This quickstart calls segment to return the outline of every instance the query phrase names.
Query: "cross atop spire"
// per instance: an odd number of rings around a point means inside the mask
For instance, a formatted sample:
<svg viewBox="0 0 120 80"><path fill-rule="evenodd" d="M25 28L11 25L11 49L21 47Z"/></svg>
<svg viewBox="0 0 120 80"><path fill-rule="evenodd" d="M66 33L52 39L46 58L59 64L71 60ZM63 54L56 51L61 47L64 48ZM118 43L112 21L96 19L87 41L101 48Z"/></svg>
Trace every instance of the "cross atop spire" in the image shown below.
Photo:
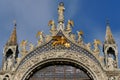
<svg viewBox="0 0 120 80"><path fill-rule="evenodd" d="M7 43L7 45L17 45L17 36L16 31L16 27L17 25L15 20L14 23L14 28L12 33Z"/></svg>
<svg viewBox="0 0 120 80"><path fill-rule="evenodd" d="M106 34L105 39L105 43L111 44L115 44L115 40L114 39L111 31L109 22L107 20L107 23Z"/></svg>

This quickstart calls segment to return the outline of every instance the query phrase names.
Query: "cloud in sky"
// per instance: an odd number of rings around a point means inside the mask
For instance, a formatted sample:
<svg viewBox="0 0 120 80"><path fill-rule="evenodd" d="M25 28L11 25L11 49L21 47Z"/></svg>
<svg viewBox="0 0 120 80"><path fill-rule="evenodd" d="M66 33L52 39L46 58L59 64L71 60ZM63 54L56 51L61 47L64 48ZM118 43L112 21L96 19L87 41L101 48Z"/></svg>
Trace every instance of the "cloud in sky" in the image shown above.
<svg viewBox="0 0 120 80"><path fill-rule="evenodd" d="M103 43L104 39L106 26L105 21L107 16L111 17L110 18L111 26L112 31L113 29L113 34L115 34L115 38L118 44L118 49L120 45L120 40L118 36L120 35L120 33L118 33L120 28L119 29L120 22L119 24L120 18L120 14L119 16L120 12L119 12L116 10L119 6L118 2L113 1L115 2L110 1L109 3L106 1L105 0L103 5L103 1L93 1L95 0L88 2L81 0L59 0L61 1L53 0L0 0L0 33L1 31L0 37L1 41L0 42L0 52L1 52L0 56L2 57L2 53L3 45L5 44L9 37L13 28L13 22L14 18L17 22L18 44L19 42L23 40L26 39L35 44L37 41L37 39L35 38L36 32L40 30L45 32L46 34L50 33L48 32L49 28L48 25L48 21L52 19L53 21L54 19L57 24L57 9L59 2L63 1L65 5L65 21L66 23L68 19L70 19L74 20L75 25L73 29L73 31L75 34L77 30L83 30L84 32L85 38L85 42L92 42L96 37L96 39L100 39ZM109 6L113 3L115 3L117 4L113 6ZM114 13L112 15L112 11L109 9L113 9ZM0 58L0 62L2 62L1 60Z"/></svg>

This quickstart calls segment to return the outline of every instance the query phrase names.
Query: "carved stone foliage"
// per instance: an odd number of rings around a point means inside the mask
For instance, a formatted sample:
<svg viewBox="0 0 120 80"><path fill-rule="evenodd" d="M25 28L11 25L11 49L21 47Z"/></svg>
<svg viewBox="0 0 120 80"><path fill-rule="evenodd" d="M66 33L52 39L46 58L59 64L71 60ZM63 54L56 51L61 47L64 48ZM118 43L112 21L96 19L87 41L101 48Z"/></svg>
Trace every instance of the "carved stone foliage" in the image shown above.
<svg viewBox="0 0 120 80"><path fill-rule="evenodd" d="M83 54L80 54L74 51L62 50L64 51L55 51L43 52L43 53L32 56L29 60L25 61L22 65L18 67L18 70L17 70L15 75L14 76L13 80L24 80L27 75L28 77L28 75L35 66L36 64L41 65L46 61L51 59L52 60L59 59L63 60L67 60L71 62L75 62L74 63L79 65L86 69L89 73L93 76L94 80L106 80L106 76L102 70L100 66L99 66L91 59Z"/></svg>
<svg viewBox="0 0 120 80"><path fill-rule="evenodd" d="M100 65L100 63L96 57L91 53L87 50L86 50L82 47L74 43L68 39L67 38L67 42L71 45L70 46L69 48L62 46L57 46L55 47L52 45L54 41L52 38L49 42L41 46L40 46L33 51L30 52L32 53L27 54L20 63L20 65L24 63L27 59L31 58L31 56L33 56L37 54L42 54L42 52L44 52L48 51L48 52L52 50L60 51L61 50L68 50L73 51L80 52L80 54L84 54L92 59L94 60L92 61L94 61L99 64L97 65ZM60 31L57 35L59 36L63 36L64 38L64 34Z"/></svg>

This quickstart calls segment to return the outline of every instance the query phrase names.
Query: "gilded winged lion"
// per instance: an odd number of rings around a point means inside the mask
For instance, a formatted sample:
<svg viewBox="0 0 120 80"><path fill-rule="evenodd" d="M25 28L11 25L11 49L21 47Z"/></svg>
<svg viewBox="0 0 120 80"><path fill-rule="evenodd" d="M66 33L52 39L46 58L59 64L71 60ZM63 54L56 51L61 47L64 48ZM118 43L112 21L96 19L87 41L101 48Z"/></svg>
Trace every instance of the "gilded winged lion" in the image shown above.
<svg viewBox="0 0 120 80"><path fill-rule="evenodd" d="M68 43L66 38L62 36L53 36L54 43L53 41L52 45L54 46L61 45L63 45L68 48L69 46L70 48L70 44Z"/></svg>

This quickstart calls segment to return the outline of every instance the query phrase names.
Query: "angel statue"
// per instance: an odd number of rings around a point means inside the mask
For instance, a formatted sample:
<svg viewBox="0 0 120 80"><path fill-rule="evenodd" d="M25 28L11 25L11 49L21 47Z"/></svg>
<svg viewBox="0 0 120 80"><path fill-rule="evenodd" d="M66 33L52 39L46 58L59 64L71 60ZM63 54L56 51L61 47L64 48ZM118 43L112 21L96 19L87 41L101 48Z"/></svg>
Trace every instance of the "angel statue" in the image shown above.
<svg viewBox="0 0 120 80"><path fill-rule="evenodd" d="M52 20L50 20L48 24L48 26L51 26L51 28L50 32L54 35L56 31L56 26L54 21Z"/></svg>
<svg viewBox="0 0 120 80"><path fill-rule="evenodd" d="M99 48L99 45L101 45L101 41L100 40L96 40L95 38L94 43L94 50L93 50L96 55L96 52L98 56L100 52Z"/></svg>
<svg viewBox="0 0 120 80"><path fill-rule="evenodd" d="M22 55L25 55L27 53L27 49L26 49L28 41L27 40L23 40L20 44L21 51Z"/></svg>
<svg viewBox="0 0 120 80"><path fill-rule="evenodd" d="M71 33L72 29L70 28L74 26L74 22L72 20L68 20L68 23L66 27L66 31L69 33Z"/></svg>
<svg viewBox="0 0 120 80"><path fill-rule="evenodd" d="M38 46L42 44L44 40L44 36L42 31L38 31L36 35L36 36L38 39L37 43L38 43L37 47Z"/></svg>
<svg viewBox="0 0 120 80"><path fill-rule="evenodd" d="M80 44L83 44L83 40L82 35L83 37L83 31L77 31L78 36L78 40L76 41Z"/></svg>

